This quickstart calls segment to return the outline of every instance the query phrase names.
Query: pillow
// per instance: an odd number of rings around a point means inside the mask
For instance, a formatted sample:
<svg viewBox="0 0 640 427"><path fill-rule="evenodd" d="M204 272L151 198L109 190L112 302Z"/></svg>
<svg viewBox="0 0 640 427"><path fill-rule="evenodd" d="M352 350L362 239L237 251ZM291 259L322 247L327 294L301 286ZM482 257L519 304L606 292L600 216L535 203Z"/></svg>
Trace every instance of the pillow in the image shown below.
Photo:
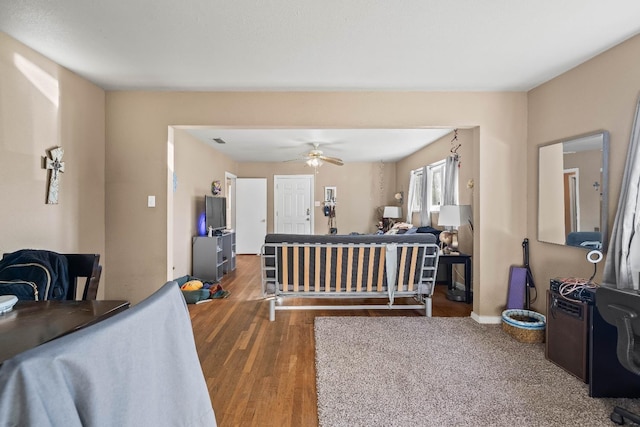
<svg viewBox="0 0 640 427"><path fill-rule="evenodd" d="M442 230L439 230L429 226L421 226L423 227L418 227L416 232L419 233L429 233L439 236Z"/></svg>
<svg viewBox="0 0 640 427"><path fill-rule="evenodd" d="M403 222L395 222L392 228L399 229L405 229L405 230L413 227L413 225L409 223Z"/></svg>
<svg viewBox="0 0 640 427"><path fill-rule="evenodd" d="M192 280L185 283L185 284L181 286L181 290L187 291L191 291L198 290L203 288L203 283L199 280Z"/></svg>

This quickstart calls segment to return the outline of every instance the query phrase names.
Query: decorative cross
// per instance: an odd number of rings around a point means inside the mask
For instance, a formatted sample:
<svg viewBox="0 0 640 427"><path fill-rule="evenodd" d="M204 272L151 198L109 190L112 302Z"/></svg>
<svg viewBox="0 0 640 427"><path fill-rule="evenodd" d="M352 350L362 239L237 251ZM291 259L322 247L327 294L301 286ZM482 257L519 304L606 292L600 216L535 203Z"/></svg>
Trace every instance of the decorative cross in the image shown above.
<svg viewBox="0 0 640 427"><path fill-rule="evenodd" d="M62 160L64 150L60 147L50 150L51 159L47 157L46 160L46 169L51 170L48 191L47 204L58 204L59 182L59 173L64 171L65 164Z"/></svg>

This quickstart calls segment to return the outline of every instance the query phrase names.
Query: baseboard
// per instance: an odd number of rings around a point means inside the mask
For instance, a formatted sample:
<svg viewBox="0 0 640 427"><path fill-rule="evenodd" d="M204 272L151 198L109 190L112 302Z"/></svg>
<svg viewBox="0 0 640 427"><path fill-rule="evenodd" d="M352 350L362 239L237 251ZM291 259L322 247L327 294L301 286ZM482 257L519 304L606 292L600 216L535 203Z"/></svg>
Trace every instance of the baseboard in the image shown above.
<svg viewBox="0 0 640 427"><path fill-rule="evenodd" d="M481 316L472 311L471 316L472 319L481 324L499 324L503 321L502 320L501 316Z"/></svg>

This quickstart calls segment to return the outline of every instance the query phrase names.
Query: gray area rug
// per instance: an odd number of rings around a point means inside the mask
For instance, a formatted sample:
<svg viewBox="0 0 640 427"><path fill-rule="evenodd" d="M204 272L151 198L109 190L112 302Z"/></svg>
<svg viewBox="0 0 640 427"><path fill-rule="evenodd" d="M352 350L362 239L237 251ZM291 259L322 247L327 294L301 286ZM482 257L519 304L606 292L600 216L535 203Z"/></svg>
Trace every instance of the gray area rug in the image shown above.
<svg viewBox="0 0 640 427"><path fill-rule="evenodd" d="M599 399L589 397L587 385L544 358L544 344L523 344L513 339L497 325L481 325L469 318L345 317L317 317L315 321L316 361L319 424L323 427L340 426L614 426L608 417L614 405L640 410L639 399Z"/></svg>

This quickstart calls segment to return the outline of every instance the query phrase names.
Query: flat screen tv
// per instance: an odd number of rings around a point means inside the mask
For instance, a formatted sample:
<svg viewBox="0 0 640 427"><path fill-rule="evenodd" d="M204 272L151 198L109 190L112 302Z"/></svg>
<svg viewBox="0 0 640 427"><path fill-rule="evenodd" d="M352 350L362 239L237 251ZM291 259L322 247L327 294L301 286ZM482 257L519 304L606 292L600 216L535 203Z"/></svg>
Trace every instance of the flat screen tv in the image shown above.
<svg viewBox="0 0 640 427"><path fill-rule="evenodd" d="M205 196L205 230L209 231L209 227L211 227L215 230L221 230L225 229L227 224L226 217L226 198L224 197Z"/></svg>

